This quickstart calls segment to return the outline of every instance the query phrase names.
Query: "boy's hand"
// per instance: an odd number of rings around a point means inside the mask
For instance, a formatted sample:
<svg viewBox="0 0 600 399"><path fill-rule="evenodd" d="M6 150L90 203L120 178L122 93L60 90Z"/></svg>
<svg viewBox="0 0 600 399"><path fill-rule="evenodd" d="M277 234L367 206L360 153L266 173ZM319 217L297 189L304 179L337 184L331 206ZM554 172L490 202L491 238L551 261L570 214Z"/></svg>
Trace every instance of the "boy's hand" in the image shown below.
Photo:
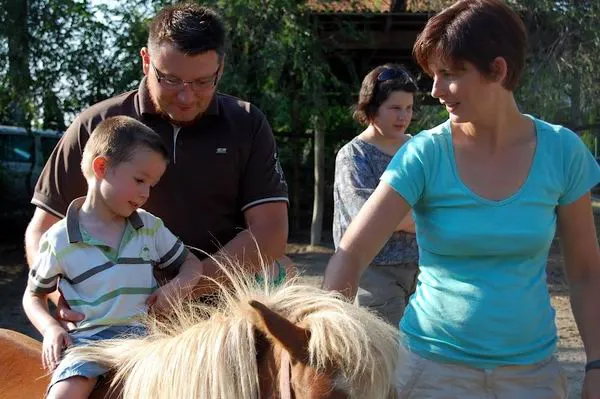
<svg viewBox="0 0 600 399"><path fill-rule="evenodd" d="M42 359L43 366L46 370L50 371L54 370L60 361L63 351L72 344L72 340L66 330L56 324L47 328L44 332Z"/></svg>
<svg viewBox="0 0 600 399"><path fill-rule="evenodd" d="M189 281L185 282L180 279L176 278L168 283L160 287L151 294L145 303L149 306L149 310L153 312L162 313L170 310L173 306L175 304L183 298L189 297L195 285L195 281Z"/></svg>
<svg viewBox="0 0 600 399"><path fill-rule="evenodd" d="M158 313L162 313L169 310L173 304L177 302L182 294L180 286L173 281L172 281L156 289L146 301L150 311Z"/></svg>

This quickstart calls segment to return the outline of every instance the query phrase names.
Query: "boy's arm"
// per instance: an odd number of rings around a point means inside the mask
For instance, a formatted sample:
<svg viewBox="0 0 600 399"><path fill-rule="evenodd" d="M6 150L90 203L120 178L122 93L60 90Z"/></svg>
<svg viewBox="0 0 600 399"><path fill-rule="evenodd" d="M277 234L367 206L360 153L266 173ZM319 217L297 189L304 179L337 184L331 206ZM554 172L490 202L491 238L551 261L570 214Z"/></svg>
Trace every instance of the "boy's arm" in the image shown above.
<svg viewBox="0 0 600 399"><path fill-rule="evenodd" d="M158 312L166 310L180 298L186 298L191 295L198 283L203 273L203 263L194 255L188 251L186 257L180 267L177 275L169 282L156 290L147 300L147 304L152 307L152 310Z"/></svg>
<svg viewBox="0 0 600 399"><path fill-rule="evenodd" d="M42 364L45 369L50 371L55 369L60 361L63 350L72 344L72 340L66 330L50 315L47 303L48 299L47 295L36 294L27 289L26 290L23 297L23 307L28 318L43 336Z"/></svg>
<svg viewBox="0 0 600 399"><path fill-rule="evenodd" d="M203 274L203 264L195 255L188 251L187 255L180 267L178 273L171 282L176 286L177 286L181 293L185 297L190 295L195 286L198 284L200 278Z"/></svg>
<svg viewBox="0 0 600 399"><path fill-rule="evenodd" d="M35 263L39 247L40 238L50 227L61 219L40 208L36 208L33 216L26 230L25 237L25 245L26 257L28 265L31 268ZM60 292L57 290L47 296L54 304L58 304L60 296Z"/></svg>
<svg viewBox="0 0 600 399"><path fill-rule="evenodd" d="M26 230L25 239L25 247L27 262L30 269L36 262L38 254L40 240L43 234L53 225L60 220L59 218L41 208L36 208L33 216ZM70 309L64 300L60 291L56 290L46 297L56 305L56 317L63 325L65 329L75 328L73 322L80 321L85 316Z"/></svg>
<svg viewBox="0 0 600 399"><path fill-rule="evenodd" d="M49 327L62 327L50 314L47 301L48 301L47 295L43 295L35 294L28 289L24 292L22 304L26 314L29 319L39 332L43 335Z"/></svg>
<svg viewBox="0 0 600 399"><path fill-rule="evenodd" d="M164 275L176 275L173 279L155 291L147 300L147 304L152 307L157 311L168 308L169 304L175 303L178 298L186 297L190 295L199 281L204 271L204 265L185 246L164 224L161 219L144 212L141 214L143 221L155 230L154 241L157 256L155 270Z"/></svg>

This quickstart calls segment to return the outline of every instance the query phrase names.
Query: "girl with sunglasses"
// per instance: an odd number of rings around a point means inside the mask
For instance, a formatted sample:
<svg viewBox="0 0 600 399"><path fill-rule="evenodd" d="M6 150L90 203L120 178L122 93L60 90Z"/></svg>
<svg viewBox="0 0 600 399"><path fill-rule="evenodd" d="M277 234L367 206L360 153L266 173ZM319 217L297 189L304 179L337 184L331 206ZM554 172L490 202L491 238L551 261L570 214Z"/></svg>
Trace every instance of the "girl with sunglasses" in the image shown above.
<svg viewBox="0 0 600 399"><path fill-rule="evenodd" d="M334 211L333 232L336 248L347 228L379 183L379 179L394 155L410 138L406 131L412 119L414 98L417 87L413 79L405 68L395 64L386 64L375 68L367 74L362 83L358 102L355 107L354 118L366 127L361 133L341 148L336 156L334 188ZM418 252L412 219L409 214L396 228L363 276L357 296L358 302L375 310L392 324L397 325L401 317L409 297L413 293L418 269Z"/></svg>

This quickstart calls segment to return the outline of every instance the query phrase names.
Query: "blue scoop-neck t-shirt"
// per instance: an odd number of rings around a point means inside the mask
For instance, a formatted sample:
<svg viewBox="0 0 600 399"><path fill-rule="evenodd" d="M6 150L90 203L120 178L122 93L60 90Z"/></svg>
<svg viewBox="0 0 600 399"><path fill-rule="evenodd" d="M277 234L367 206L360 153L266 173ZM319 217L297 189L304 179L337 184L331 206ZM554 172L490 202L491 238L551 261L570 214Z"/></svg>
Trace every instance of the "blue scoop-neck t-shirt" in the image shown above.
<svg viewBox="0 0 600 399"><path fill-rule="evenodd" d="M555 350L557 338L555 318L546 282L546 266L550 247L556 230L557 206L573 203L600 181L600 168L579 137L568 129L533 118L537 138L533 161L527 178L517 192L503 200L495 201L481 197L468 188L459 177L455 160L449 121L417 135L398 151L381 178L396 191L413 207L420 261L420 272L416 292L411 299L400 325L403 342L411 351L433 360L460 363L479 368L492 368L503 365L531 364L549 357Z"/></svg>

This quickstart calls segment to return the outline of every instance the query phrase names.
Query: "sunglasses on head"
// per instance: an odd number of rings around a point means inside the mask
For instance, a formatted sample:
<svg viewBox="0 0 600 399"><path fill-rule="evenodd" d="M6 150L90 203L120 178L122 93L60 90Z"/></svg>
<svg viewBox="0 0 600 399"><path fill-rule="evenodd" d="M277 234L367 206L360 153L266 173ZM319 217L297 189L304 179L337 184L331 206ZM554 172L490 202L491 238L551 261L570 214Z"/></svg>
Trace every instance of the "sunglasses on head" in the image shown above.
<svg viewBox="0 0 600 399"><path fill-rule="evenodd" d="M378 82L382 82L395 79L403 79L408 81L412 80L407 73L407 72L401 69L386 68L381 72L378 74L377 79Z"/></svg>

